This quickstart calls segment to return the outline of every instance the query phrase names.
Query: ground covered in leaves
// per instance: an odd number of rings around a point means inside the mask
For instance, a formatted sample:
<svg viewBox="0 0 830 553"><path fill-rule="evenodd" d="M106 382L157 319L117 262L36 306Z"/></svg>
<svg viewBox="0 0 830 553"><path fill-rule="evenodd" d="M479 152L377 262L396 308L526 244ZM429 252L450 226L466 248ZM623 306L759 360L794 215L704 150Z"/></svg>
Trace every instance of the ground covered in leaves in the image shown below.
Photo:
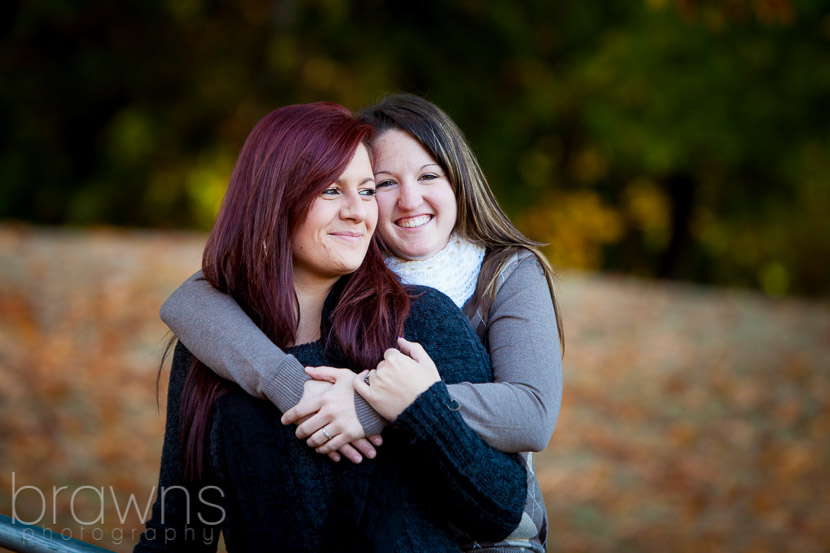
<svg viewBox="0 0 830 553"><path fill-rule="evenodd" d="M745 292L566 272L558 286L567 335L564 403L554 438L535 459L550 518L550 552L763 551L821 552L830 550L827 502L830 486L830 303L795 299L774 300ZM163 429L164 400L156 406L156 374L167 331L157 316L158 307L175 286L198 267L205 235L135 231L46 229L0 225L0 512L113 550L130 551L141 530L141 518L154 498Z"/></svg>

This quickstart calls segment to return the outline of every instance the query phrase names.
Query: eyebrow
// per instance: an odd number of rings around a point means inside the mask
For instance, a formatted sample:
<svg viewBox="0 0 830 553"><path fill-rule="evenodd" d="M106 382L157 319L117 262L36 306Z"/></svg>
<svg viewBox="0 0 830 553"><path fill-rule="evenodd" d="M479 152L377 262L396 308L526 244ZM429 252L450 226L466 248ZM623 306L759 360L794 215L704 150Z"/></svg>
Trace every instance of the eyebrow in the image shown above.
<svg viewBox="0 0 830 553"><path fill-rule="evenodd" d="M374 177L367 177L358 183L358 186L365 184L369 182L373 182L375 181ZM346 182L339 178L335 181L335 184L341 185L341 186L346 184Z"/></svg>
<svg viewBox="0 0 830 553"><path fill-rule="evenodd" d="M418 170L422 170L426 168L426 167L433 166L437 167L441 169L440 165L436 163L427 163L429 164L422 165ZM380 171L375 171L375 174L393 174L392 172L385 170L378 170Z"/></svg>

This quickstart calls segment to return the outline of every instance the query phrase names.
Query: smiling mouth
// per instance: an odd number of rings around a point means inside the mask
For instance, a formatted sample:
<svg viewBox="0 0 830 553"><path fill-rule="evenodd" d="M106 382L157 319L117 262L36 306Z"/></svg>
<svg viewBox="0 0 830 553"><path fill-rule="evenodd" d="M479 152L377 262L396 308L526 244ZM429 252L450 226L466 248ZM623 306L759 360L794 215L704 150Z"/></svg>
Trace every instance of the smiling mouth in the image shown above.
<svg viewBox="0 0 830 553"><path fill-rule="evenodd" d="M420 227L428 223L433 219L433 215L420 215L420 216L404 218L398 219L394 224L403 228L415 228Z"/></svg>
<svg viewBox="0 0 830 553"><path fill-rule="evenodd" d="M350 241L358 241L362 239L363 235L362 233L348 232L335 232L330 234L332 236Z"/></svg>

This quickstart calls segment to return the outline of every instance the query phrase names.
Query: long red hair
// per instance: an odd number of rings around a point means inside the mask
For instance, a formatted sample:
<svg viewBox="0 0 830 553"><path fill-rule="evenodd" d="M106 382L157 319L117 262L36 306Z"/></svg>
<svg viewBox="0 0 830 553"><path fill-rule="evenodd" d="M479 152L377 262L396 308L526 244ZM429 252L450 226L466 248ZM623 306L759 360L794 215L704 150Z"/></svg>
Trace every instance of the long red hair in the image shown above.
<svg viewBox="0 0 830 553"><path fill-rule="evenodd" d="M373 132L371 125L358 120L344 107L326 102L283 107L268 114L254 127L242 148L216 221L204 249L202 266L205 277L215 288L231 296L277 346L284 348L294 344L298 325L298 304L293 284L291 237L308 213L314 200L345 171L360 144L367 144ZM404 320L409 310L409 296L397 278L385 265L377 240L373 238L363 263L355 272L344 277L343 288L329 318L327 343L355 371L374 368L386 349L394 346L396 336L402 335ZM185 476L193 480L200 478L203 472L213 404L229 385L197 360L188 376L182 398L182 446Z"/></svg>

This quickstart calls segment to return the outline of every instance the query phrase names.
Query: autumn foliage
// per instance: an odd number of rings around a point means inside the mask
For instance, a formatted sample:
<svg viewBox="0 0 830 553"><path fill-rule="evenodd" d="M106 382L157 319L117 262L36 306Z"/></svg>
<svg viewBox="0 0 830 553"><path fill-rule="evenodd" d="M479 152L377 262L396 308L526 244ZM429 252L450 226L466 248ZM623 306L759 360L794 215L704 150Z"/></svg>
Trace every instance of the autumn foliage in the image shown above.
<svg viewBox="0 0 830 553"><path fill-rule="evenodd" d="M529 237L552 244L546 252L558 266L755 289L771 296L829 297L830 235L830 62L830 3L825 0L606 0L602 2L539 0L422 0L417 2L283 1L54 0L0 3L0 122L0 218L49 225L114 225L205 231L211 227L239 149L251 128L264 115L283 105L328 100L357 110L396 90L422 94L445 110L464 131L501 206Z"/></svg>
<svg viewBox="0 0 830 553"><path fill-rule="evenodd" d="M549 551L569 552L758 551L830 551L830 534L824 502L830 493L830 311L827 304L791 299L775 300L741 291L652 282L583 273L565 273L559 284L567 341L564 405L549 448L534 458L550 519ZM34 485L45 493L45 509L39 524L80 537L78 520L93 521L101 510L100 496L82 486L105 489L104 522L87 525L84 540L118 551L130 551L143 525L135 510L122 522L119 517L132 493L142 512L154 494L163 432L164 400L156 406L155 377L167 330L156 315L162 300L199 265L204 234L0 226L0 512L12 515L12 490ZM21 520L36 521L44 505L37 493L30 489L18 492L14 507ZM91 527L99 528L101 539L90 536Z"/></svg>

